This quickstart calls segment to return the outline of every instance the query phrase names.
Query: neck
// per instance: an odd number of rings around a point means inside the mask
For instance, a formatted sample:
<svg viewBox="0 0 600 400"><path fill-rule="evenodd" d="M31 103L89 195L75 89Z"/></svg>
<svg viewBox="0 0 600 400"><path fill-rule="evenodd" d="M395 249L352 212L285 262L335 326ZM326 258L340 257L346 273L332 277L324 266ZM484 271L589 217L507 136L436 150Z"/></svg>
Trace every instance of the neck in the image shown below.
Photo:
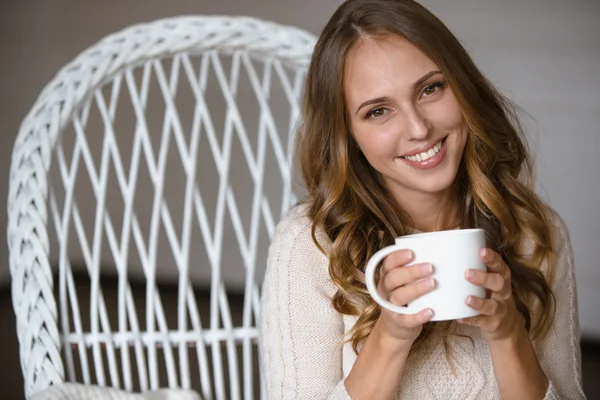
<svg viewBox="0 0 600 400"><path fill-rule="evenodd" d="M422 232L427 232L454 229L460 222L460 216L457 192L455 185L453 185L443 192L438 193L408 192L404 192L399 196L395 196L397 201L400 206L411 218L415 229Z"/></svg>

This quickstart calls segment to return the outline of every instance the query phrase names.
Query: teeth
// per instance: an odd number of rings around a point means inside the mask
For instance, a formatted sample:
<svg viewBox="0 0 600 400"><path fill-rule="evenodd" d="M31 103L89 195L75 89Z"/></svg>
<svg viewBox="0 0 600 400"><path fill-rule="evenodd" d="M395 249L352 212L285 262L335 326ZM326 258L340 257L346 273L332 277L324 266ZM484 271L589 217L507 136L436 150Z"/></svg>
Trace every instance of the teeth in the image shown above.
<svg viewBox="0 0 600 400"><path fill-rule="evenodd" d="M436 155L440 150L442 146L442 141L441 141L425 152L419 153L415 155L409 156L404 156L403 158L413 161L424 161Z"/></svg>

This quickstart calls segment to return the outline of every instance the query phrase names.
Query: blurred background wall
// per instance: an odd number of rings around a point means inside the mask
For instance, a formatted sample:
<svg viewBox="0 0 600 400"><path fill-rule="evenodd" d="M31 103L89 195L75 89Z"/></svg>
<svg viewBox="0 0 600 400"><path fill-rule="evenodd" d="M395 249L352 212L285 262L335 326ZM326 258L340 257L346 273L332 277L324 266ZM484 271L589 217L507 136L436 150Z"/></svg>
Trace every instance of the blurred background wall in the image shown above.
<svg viewBox="0 0 600 400"><path fill-rule="evenodd" d="M510 98L517 102L530 116L524 119L537 167L539 192L563 217L570 231L574 249L582 333L587 340L600 341L600 266L600 210L600 185L596 152L600 147L600 95L597 88L600 81L600 3L596 0L422 0L423 4L439 16L462 41L484 73ZM104 36L132 24L181 14L213 14L246 15L297 26L317 34L341 0L221 0L217 1L197 0L135 0L124 2L113 0L86 2L60 0L43 2L4 0L0 4L0 208L6 210L10 154L20 122L45 84L51 80L59 68ZM9 288L8 255L6 245L0 247L0 287ZM0 243L6 243L6 212L0 214ZM0 328L12 329L13 320L2 319Z"/></svg>

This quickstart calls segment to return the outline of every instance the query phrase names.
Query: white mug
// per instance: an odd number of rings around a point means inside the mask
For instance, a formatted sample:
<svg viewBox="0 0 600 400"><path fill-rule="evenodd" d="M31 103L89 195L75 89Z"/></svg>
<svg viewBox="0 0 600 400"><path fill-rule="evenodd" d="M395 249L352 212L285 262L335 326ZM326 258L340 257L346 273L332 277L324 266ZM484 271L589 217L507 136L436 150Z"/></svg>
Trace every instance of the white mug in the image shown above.
<svg viewBox="0 0 600 400"><path fill-rule="evenodd" d="M431 308L434 312L433 321L451 320L475 316L480 314L466 305L467 296L485 297L485 289L468 282L465 277L465 272L469 269L486 271L487 267L480 258L480 252L485 246L485 232L481 229L457 229L453 230L413 234L396 238L395 244L384 248L375 253L368 262L365 272L366 285L373 299L381 306L393 312L401 314L415 314L426 308ZM391 253L403 249L409 249L414 253L415 259L409 264L428 263L433 264L434 272L432 276L436 282L436 287L432 290L405 306L395 305L381 297L375 283L375 271L383 259Z"/></svg>

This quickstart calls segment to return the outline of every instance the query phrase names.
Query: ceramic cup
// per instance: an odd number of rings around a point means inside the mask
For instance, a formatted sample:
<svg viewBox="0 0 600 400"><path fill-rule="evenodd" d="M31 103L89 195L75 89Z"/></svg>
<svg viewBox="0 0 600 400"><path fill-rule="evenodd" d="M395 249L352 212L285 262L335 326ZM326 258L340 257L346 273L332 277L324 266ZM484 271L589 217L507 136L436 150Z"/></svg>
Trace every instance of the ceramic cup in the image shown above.
<svg viewBox="0 0 600 400"><path fill-rule="evenodd" d="M485 289L468 282L465 277L465 272L469 269L487 270L486 266L480 258L480 250L485 247L485 232L480 229L459 229L453 230L414 234L396 238L395 244L384 248L375 253L369 261L365 271L366 282L368 290L375 301L383 307L393 312L401 314L415 314L426 308L431 308L435 312L432 321L450 320L477 316L478 312L467 306L465 302L468 296L485 297ZM422 263L431 263L435 269L432 276L436 282L436 287L431 292L427 293L405 306L395 305L381 297L375 283L375 273L378 266L384 258L391 253L403 249L409 249L413 251L416 259L408 265Z"/></svg>

